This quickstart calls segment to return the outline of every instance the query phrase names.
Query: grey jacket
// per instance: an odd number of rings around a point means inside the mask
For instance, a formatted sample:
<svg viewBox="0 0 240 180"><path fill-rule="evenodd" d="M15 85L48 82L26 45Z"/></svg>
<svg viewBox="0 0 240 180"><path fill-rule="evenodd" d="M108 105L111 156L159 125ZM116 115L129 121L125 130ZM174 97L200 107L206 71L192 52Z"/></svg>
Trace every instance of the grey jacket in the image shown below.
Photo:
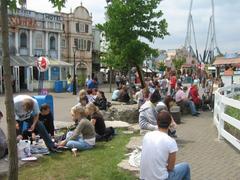
<svg viewBox="0 0 240 180"><path fill-rule="evenodd" d="M139 125L141 129L150 130L156 130L158 129L157 122L157 112L155 108L156 108L154 104L149 101L147 101L140 107L139 111L140 115L139 113Z"/></svg>

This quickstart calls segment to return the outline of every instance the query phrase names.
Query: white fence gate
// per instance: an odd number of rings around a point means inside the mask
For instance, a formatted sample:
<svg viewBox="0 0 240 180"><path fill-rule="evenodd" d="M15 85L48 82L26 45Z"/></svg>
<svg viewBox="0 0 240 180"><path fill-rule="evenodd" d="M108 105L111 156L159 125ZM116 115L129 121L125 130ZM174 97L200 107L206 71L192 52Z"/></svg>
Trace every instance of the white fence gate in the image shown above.
<svg viewBox="0 0 240 180"><path fill-rule="evenodd" d="M226 110L227 105L228 106L235 108L240 112L240 101L238 100L233 99L234 96L240 95L240 85L231 85L233 86L222 87L224 88L219 88L215 93L214 112L214 124L216 125L218 132L218 137L219 139L223 137L239 150L240 150L240 140L235 137L231 134L225 130L225 126L224 126L226 122L234 127L240 131L240 120L236 119L230 115L226 114L225 110Z"/></svg>

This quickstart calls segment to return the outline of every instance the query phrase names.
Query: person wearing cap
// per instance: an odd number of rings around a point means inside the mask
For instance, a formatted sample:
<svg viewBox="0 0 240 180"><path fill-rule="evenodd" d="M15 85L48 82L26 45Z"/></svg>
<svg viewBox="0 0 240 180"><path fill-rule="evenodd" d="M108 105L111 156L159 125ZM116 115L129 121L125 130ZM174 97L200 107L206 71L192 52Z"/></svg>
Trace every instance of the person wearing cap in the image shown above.
<svg viewBox="0 0 240 180"><path fill-rule="evenodd" d="M32 134L35 130L36 129L39 134L43 139L50 152L59 152L61 151L57 150L48 133L44 125L40 120L39 122L39 112L40 114L39 106L37 100L27 95L19 95L15 97L14 98L14 106L16 125L17 135L17 139L19 140L28 138L28 136Z"/></svg>
<svg viewBox="0 0 240 180"><path fill-rule="evenodd" d="M190 174L190 167L188 163L184 162L175 165L176 159L176 155L178 148L176 141L168 135L168 129L171 123L171 117L168 111L161 111L157 117L157 123L158 129L155 131L149 132L144 136L142 144L142 150L140 164L140 180L160 180L158 179L166 180L164 179L171 180L183 180L181 179L189 180L191 179Z"/></svg>
<svg viewBox="0 0 240 180"><path fill-rule="evenodd" d="M140 129L147 130L154 130L158 129L157 124L157 119L156 121L157 116L157 112L155 108L156 108L157 103L161 100L161 97L159 91L156 89L150 97L150 100L148 100L140 107L139 112L139 123Z"/></svg>
<svg viewBox="0 0 240 180"><path fill-rule="evenodd" d="M177 105L181 106L179 107L185 106L189 108L190 108L191 112L192 115L194 116L198 116L200 113L196 110L195 103L194 105L193 101L189 100L188 97L187 97L185 92L183 91L181 86L179 84L176 89L175 101L176 101Z"/></svg>

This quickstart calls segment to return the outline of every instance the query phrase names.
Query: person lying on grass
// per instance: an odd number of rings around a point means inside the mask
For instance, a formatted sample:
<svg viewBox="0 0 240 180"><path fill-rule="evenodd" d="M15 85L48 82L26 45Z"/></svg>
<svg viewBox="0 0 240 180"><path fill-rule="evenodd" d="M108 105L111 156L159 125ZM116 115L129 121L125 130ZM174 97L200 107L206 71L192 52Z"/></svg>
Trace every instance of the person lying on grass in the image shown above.
<svg viewBox="0 0 240 180"><path fill-rule="evenodd" d="M95 144L95 133L93 124L86 118L85 109L81 106L74 106L71 110L71 112L72 118L75 123L77 123L77 126L74 131L67 132L66 139L60 142L59 145L60 146L66 146L69 148L76 148L79 150L84 150L93 148Z"/></svg>

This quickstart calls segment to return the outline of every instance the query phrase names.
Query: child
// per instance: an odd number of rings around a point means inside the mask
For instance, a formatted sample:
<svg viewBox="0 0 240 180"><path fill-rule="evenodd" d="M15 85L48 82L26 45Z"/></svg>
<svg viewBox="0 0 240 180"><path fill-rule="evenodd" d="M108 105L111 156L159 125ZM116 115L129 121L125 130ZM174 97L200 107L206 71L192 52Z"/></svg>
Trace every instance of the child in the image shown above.
<svg viewBox="0 0 240 180"><path fill-rule="evenodd" d="M50 106L47 104L43 104L40 108L39 120L42 121L47 130L48 133L52 135L50 136L54 136L54 121L52 113L50 109Z"/></svg>

